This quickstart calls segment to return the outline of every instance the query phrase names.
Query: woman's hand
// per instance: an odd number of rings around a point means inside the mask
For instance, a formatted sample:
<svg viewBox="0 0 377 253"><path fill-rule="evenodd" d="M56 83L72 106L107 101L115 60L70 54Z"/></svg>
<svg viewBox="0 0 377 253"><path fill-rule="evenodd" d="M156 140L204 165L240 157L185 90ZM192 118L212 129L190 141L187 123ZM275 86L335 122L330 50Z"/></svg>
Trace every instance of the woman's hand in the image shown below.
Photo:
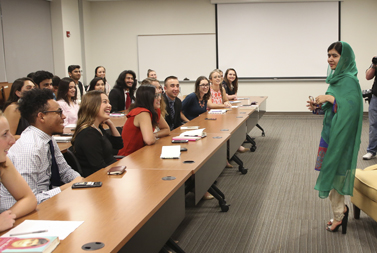
<svg viewBox="0 0 377 253"><path fill-rule="evenodd" d="M0 231L3 231L8 229L12 227L13 227L14 222L15 224L16 215L9 210L6 210L0 214Z"/></svg>
<svg viewBox="0 0 377 253"><path fill-rule="evenodd" d="M335 100L336 99L332 96L330 95L319 95L321 96L317 96L315 99L315 102L318 104L322 104L326 102L329 102L333 104Z"/></svg>
<svg viewBox="0 0 377 253"><path fill-rule="evenodd" d="M109 128L112 128L110 127L115 125L114 124L111 120L112 119L108 119L103 122L101 123L104 124L108 125Z"/></svg>
<svg viewBox="0 0 377 253"><path fill-rule="evenodd" d="M228 101L224 102L225 109L226 108L231 108L231 105L229 101Z"/></svg>
<svg viewBox="0 0 377 253"><path fill-rule="evenodd" d="M307 105L306 105L310 111L314 111L317 107L318 109L318 105L312 101L308 100L307 103Z"/></svg>

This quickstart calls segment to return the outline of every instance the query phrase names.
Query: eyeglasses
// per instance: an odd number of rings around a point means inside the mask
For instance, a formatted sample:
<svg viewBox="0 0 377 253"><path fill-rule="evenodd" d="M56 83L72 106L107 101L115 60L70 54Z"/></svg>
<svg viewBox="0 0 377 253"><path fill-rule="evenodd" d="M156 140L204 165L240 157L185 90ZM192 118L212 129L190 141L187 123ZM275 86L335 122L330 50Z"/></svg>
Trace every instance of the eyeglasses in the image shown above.
<svg viewBox="0 0 377 253"><path fill-rule="evenodd" d="M198 86L203 87L209 87L211 85L207 84L201 84Z"/></svg>
<svg viewBox="0 0 377 253"><path fill-rule="evenodd" d="M61 118L63 113L63 112L61 108L57 109L59 110L53 111L43 111L42 113L46 114L47 113L53 113L51 112L57 113Z"/></svg>
<svg viewBox="0 0 377 253"><path fill-rule="evenodd" d="M154 97L157 98L161 98L162 93L161 95L161 93L156 93Z"/></svg>

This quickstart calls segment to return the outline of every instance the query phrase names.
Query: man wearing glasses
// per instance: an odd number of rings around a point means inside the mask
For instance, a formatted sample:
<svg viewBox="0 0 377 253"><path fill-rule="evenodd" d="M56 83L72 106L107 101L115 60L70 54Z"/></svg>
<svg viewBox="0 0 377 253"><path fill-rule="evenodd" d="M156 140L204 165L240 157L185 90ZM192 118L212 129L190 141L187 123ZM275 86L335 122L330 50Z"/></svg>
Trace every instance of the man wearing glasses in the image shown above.
<svg viewBox="0 0 377 253"><path fill-rule="evenodd" d="M48 199L69 187L75 182L81 181L82 177L67 164L57 144L52 135L56 133L63 133L64 116L58 103L54 100L52 91L48 89L34 89L24 94L19 104L19 109L21 116L28 120L30 126L26 128L16 143L9 149L8 156L11 160L16 168L26 181L37 198L38 204ZM17 202L1 184L0 199L1 197L1 212L8 209Z"/></svg>
<svg viewBox="0 0 377 253"><path fill-rule="evenodd" d="M174 76L170 76L165 79L164 84L165 94L162 96L166 104L166 108L167 114L165 117L165 121L169 124L170 130L172 130L181 126L182 124L182 120L183 122L187 122L189 121L182 112L182 103L180 99L178 97L179 91L180 93L179 86L179 82L177 77Z"/></svg>
<svg viewBox="0 0 377 253"><path fill-rule="evenodd" d="M85 89L84 85L78 80L81 78L81 74L82 72L79 65L70 65L68 68L68 73L70 78L73 79L74 82L76 86L77 99L80 103L82 97L85 93Z"/></svg>

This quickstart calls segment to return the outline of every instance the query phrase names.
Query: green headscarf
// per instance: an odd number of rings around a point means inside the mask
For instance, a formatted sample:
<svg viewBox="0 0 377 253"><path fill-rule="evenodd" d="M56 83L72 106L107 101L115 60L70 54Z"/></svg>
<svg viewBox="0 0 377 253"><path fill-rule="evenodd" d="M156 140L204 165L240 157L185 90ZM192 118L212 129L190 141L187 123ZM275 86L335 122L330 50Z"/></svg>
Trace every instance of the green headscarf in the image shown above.
<svg viewBox="0 0 377 253"><path fill-rule="evenodd" d="M330 84L325 95L330 95L334 96L337 106L337 112L333 113L333 104L329 103L325 103L322 107L325 111L325 116L323 122L323 128L321 136L328 146L316 184L315 189L319 191L319 198L327 198L331 189L336 189L340 195L353 195L353 189L357 157L361 141L360 139L361 133L363 108L362 97L360 86L357 76L357 71L354 52L348 43L342 42L342 50L340 58L335 70L329 68L326 83Z"/></svg>

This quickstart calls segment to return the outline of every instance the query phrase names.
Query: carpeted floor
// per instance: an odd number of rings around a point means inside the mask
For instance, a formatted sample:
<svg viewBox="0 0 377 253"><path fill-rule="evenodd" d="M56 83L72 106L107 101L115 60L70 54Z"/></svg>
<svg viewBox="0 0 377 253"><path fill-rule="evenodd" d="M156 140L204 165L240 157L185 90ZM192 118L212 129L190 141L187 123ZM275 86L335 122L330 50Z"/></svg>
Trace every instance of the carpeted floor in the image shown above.
<svg viewBox="0 0 377 253"><path fill-rule="evenodd" d="M353 211L350 197L346 196L346 201L350 209L350 216L346 235L342 235L340 230L336 233L330 233L325 230L325 224L331 218L331 207L328 199L320 199L314 187L318 173L314 169L323 118L319 116L275 116L265 115L260 122L266 133L266 137L261 137L261 131L255 127L250 134L256 138L257 150L253 153L238 154L244 163L244 167L250 169L245 176L238 172L237 168L225 169L218 179L217 186L223 191L230 206L230 210L226 213L221 212L216 200L203 200L196 206L189 205L186 209L186 217L172 237L179 241L179 245L187 252L321 252L377 252L377 223L362 212L359 220L353 219ZM363 122L362 141L359 154L358 168L363 168L376 163L377 159L366 161L362 160L368 144L368 121L366 117ZM246 148L251 145L245 144Z"/></svg>

